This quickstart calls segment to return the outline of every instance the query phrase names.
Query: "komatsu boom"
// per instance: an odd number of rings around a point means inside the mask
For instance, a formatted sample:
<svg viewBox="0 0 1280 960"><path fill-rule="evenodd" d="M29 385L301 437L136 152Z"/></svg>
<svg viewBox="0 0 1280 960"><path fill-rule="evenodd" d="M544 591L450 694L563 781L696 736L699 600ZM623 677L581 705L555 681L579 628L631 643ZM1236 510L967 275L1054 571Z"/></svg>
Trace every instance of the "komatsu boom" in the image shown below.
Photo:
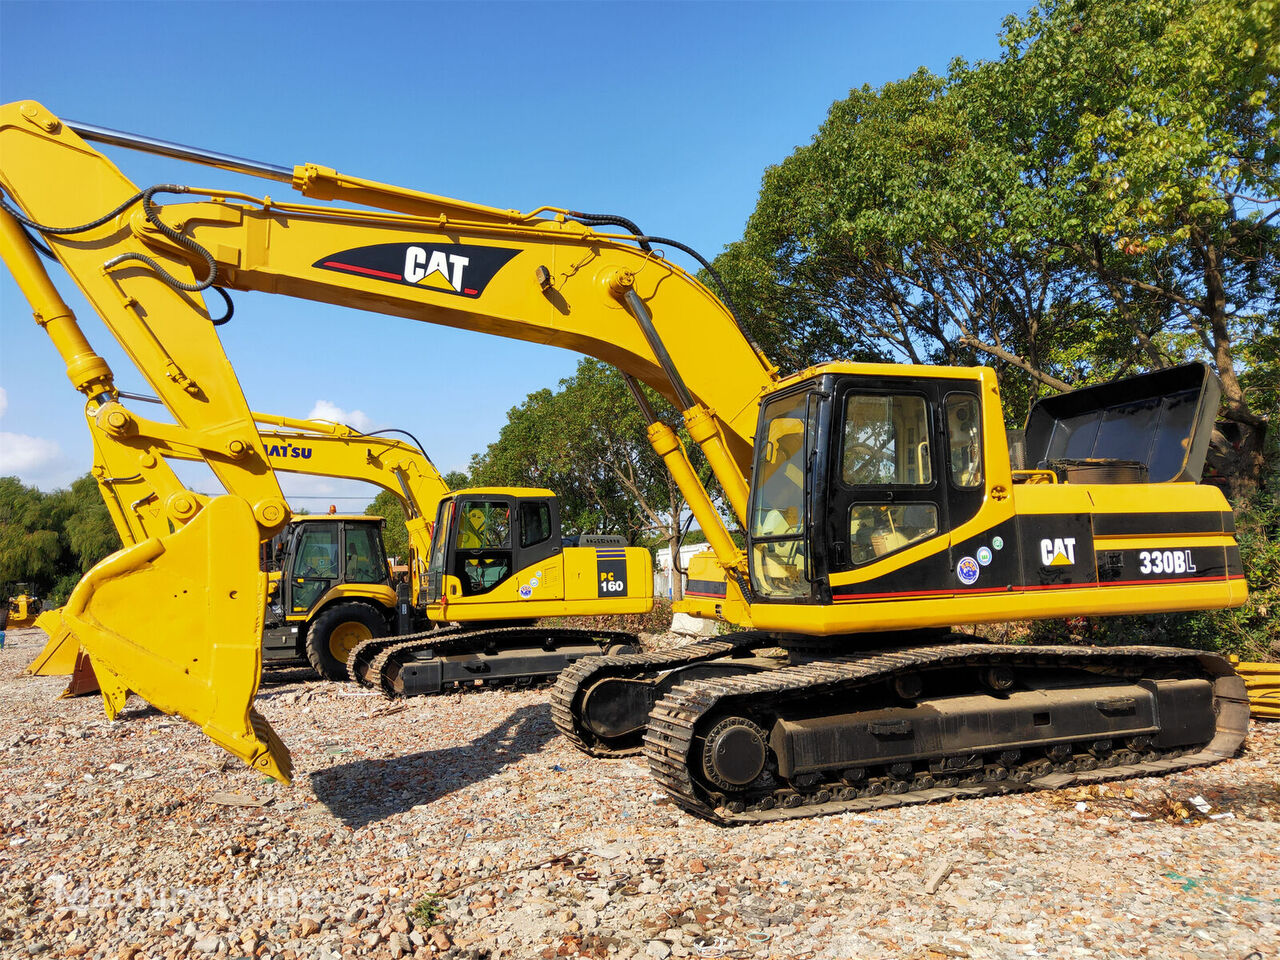
<svg viewBox="0 0 1280 960"><path fill-rule="evenodd" d="M616 365L650 422L648 438L669 469L709 542L682 608L743 629L665 654L590 658L562 673L553 693L553 718L567 738L597 755L644 751L653 774L680 806L720 823L750 822L1173 771L1230 757L1242 744L1248 711L1243 684L1221 657L1177 648L1001 647L953 631L958 624L1217 608L1243 603L1246 591L1230 509L1219 490L1198 482L1217 396L1206 367L1192 366L1066 395L1037 406L1027 424L1026 469L1010 460L995 375L990 369L832 362L782 377L711 291L652 248L681 245L647 235L626 219L547 206L523 214L342 175L322 165L273 166L63 120L33 101L0 108L3 255L103 428L130 439L144 473L170 438L198 448L229 493L200 508L180 491L163 504L176 533L147 540L93 568L66 607L78 639L109 674L103 697L112 714L130 690L201 725L211 738L267 774L288 777L288 752L253 710L264 579L256 551L290 516L200 291L263 291L564 347ZM126 406L44 271L27 230L42 238L164 401L178 425L143 424ZM89 142L136 148L284 183L313 204L188 185L135 186ZM723 490L729 521L718 512L675 431L654 414L641 382L673 402ZM458 578L434 553L428 567L428 599L452 597ZM735 521L746 534L741 548L727 529Z"/></svg>

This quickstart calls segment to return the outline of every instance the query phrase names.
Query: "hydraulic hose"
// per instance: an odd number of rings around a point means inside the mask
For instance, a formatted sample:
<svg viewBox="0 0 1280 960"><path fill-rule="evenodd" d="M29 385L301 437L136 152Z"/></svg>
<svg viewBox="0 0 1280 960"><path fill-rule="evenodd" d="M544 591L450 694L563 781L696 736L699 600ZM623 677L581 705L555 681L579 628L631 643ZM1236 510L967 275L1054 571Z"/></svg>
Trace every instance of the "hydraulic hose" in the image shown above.
<svg viewBox="0 0 1280 960"><path fill-rule="evenodd" d="M174 278L153 258L134 252L122 254L106 262L103 268L109 268L128 261L139 261L150 267L167 285L185 292L200 292L211 287L221 296L226 306L226 313L220 318L209 318L214 326L224 325L234 314L234 305L228 293L216 285L217 265L211 253L193 240L183 236L163 222L156 212L152 199L156 193L184 194L190 192L186 186L171 184L158 184L138 192L107 213L92 221L72 227L51 227L30 219L19 211L0 193L0 206L20 223L43 234L59 236L85 232L107 223L137 202L141 201L147 221L168 238L200 256L209 266L208 278L198 284L188 284ZM54 252L33 238L32 245L43 254L52 258Z"/></svg>

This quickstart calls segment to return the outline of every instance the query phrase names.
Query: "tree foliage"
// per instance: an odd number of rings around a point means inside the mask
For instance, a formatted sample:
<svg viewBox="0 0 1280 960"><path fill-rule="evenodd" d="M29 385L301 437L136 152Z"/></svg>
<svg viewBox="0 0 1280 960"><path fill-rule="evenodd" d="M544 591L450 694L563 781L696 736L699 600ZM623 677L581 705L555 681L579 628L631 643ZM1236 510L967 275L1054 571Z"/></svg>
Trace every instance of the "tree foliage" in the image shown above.
<svg viewBox="0 0 1280 960"><path fill-rule="evenodd" d="M101 559L122 546L93 478L86 474L74 482L70 489L46 493L24 485L15 477L0 478L0 583L27 582L48 607L62 603L83 574Z"/></svg>
<svg viewBox="0 0 1280 960"><path fill-rule="evenodd" d="M388 558L396 558L399 563L407 563L410 555L408 533L405 526L406 514L400 499L390 491L382 490L364 511L366 515L383 517L385 522L382 532L383 543Z"/></svg>
<svg viewBox="0 0 1280 960"><path fill-rule="evenodd" d="M1033 395L1196 359L1210 361L1225 388L1223 412L1234 430L1216 440L1218 462L1247 489L1261 477L1263 432L1276 395L1276 276L1280 268L1280 158L1277 93L1280 78L1280 3L1237 0L1047 0L1023 17L1006 20L1000 60L972 65L957 61L944 78L923 71L875 90L864 86L834 104L813 141L765 173L758 204L745 234L716 261L760 341L791 369L831 357L992 365L998 373L1011 422L1021 419Z"/></svg>

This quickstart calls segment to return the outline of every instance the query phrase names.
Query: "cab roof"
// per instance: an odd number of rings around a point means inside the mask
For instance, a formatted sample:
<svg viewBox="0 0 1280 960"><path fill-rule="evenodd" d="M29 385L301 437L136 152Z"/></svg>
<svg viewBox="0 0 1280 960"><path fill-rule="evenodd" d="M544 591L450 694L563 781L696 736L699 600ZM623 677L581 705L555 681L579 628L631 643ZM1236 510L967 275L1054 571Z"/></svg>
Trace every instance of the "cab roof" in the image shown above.
<svg viewBox="0 0 1280 960"><path fill-rule="evenodd" d="M291 523L322 521L349 521L384 522L384 518L378 515L358 514L307 514L303 515L296 515L292 518Z"/></svg>
<svg viewBox="0 0 1280 960"><path fill-rule="evenodd" d="M555 498L554 492L545 488L519 487L482 487L466 488L449 492L449 496L453 497L468 496L495 496L528 499Z"/></svg>

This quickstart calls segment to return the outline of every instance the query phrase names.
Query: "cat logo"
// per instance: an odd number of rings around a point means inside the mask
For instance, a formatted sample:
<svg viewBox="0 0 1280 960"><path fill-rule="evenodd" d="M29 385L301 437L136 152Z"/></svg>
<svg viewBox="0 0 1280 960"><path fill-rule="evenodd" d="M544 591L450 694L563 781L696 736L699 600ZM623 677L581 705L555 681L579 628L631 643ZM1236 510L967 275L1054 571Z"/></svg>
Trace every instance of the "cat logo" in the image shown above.
<svg viewBox="0 0 1280 960"><path fill-rule="evenodd" d="M1058 566L1071 565L1075 563L1075 538L1059 538L1055 539L1041 539L1040 544L1040 550L1043 566Z"/></svg>
<svg viewBox="0 0 1280 960"><path fill-rule="evenodd" d="M416 243L387 243L349 249L323 257L314 263L313 267L470 298L478 297L497 273L520 252L515 249L464 244L420 242Z"/></svg>
<svg viewBox="0 0 1280 960"><path fill-rule="evenodd" d="M406 252L403 276L406 282L414 284L433 287L458 293L466 289L463 285L463 273L470 260L466 257L437 250L427 251L424 247L408 246Z"/></svg>

